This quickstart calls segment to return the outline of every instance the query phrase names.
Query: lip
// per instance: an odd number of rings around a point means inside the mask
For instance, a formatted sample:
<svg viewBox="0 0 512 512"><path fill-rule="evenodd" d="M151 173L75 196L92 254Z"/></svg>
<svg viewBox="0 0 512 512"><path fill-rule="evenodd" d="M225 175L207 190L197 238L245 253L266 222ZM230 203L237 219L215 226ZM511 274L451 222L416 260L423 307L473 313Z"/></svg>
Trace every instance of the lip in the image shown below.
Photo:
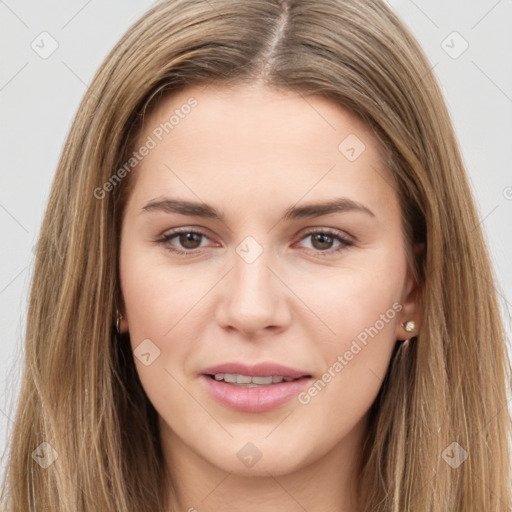
<svg viewBox="0 0 512 512"><path fill-rule="evenodd" d="M278 383L266 386L248 388L244 387L240 387L221 381L217 381L206 375L201 375L200 380L206 388L212 398L224 406L240 412L250 412L255 413L268 411L276 408L287 402L300 393L311 380L311 377L303 377L293 381Z"/></svg>
<svg viewBox="0 0 512 512"><path fill-rule="evenodd" d="M199 377L211 397L222 405L236 411L257 413L272 410L284 404L300 393L313 378L310 373L273 363L261 363L250 366L240 363L233 362L219 365L204 369ZM221 381L213 380L210 375L226 373L265 377L274 376L290 377L297 380L258 387L240 387Z"/></svg>
<svg viewBox="0 0 512 512"><path fill-rule="evenodd" d="M200 373L203 375L211 375L223 373L236 374L244 375L253 377L256 376L266 377L271 376L279 376L297 379L306 376L312 375L306 371L291 368L276 363L264 362L253 365L248 365L237 362L229 362L204 369Z"/></svg>

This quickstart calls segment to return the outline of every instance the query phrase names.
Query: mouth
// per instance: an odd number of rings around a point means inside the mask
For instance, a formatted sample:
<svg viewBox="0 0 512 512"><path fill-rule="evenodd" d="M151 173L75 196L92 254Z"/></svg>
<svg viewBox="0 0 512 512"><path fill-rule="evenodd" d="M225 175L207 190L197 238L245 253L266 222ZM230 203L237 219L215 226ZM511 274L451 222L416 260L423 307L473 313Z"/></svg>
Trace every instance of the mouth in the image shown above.
<svg viewBox="0 0 512 512"><path fill-rule="evenodd" d="M300 393L313 378L310 372L272 362L262 362L255 364L246 364L242 362L227 362L218 365L203 369L199 376L200 381L211 398L224 407L240 412L263 412L275 409L288 402Z"/></svg>
<svg viewBox="0 0 512 512"><path fill-rule="evenodd" d="M261 363L251 366L241 363L226 363L205 369L199 375L200 381L208 395L219 404L226 408L240 412L252 413L270 411L279 407L289 402L301 392L312 380L312 374L307 372L272 363Z"/></svg>

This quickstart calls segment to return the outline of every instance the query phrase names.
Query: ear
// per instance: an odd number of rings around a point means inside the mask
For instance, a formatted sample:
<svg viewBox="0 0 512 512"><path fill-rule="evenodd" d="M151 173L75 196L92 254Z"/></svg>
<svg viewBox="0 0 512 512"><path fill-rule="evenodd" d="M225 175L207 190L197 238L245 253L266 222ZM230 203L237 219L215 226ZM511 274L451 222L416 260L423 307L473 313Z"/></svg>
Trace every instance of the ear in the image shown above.
<svg viewBox="0 0 512 512"><path fill-rule="evenodd" d="M402 340L409 339L417 335L420 329L422 321L422 290L419 283L414 276L411 268L408 268L407 275L403 290L401 299L402 309L400 313L400 319L396 329L396 340ZM415 260L422 255L425 249L425 243L414 245L413 253ZM403 325L401 325L414 320L414 327L411 331L407 331Z"/></svg>
<svg viewBox="0 0 512 512"><path fill-rule="evenodd" d="M118 305L117 308L118 312L122 315L122 319L120 321L120 334L125 333L128 329L128 321L124 301L121 297L118 301ZM117 322L117 318L116 316L116 320Z"/></svg>

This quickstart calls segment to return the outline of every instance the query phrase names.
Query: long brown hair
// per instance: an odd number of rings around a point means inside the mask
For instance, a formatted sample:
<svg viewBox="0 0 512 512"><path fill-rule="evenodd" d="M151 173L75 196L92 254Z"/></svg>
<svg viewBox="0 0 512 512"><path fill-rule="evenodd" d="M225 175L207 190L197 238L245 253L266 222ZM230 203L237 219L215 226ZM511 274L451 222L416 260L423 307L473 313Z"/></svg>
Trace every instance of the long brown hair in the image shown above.
<svg viewBox="0 0 512 512"><path fill-rule="evenodd" d="M90 512L164 511L172 489L167 487L156 412L142 389L128 344L114 335L115 311L120 299L118 268L120 221L135 171L113 178L131 157L143 113L165 95L193 84L246 84L259 82L268 87L324 96L359 115L377 135L396 180L410 265L421 283L423 316L420 334L394 352L388 372L372 409L359 481L362 511L368 512L504 511L512 508L509 448L511 427L507 405L510 367L492 268L451 121L429 62L411 33L382 0L311 0L280 2L276 0L179 0L159 2L128 30L100 67L79 108L60 159L38 241L29 303L22 384L11 442L3 493L9 511ZM424 242L424 255L413 255L412 246Z"/></svg>

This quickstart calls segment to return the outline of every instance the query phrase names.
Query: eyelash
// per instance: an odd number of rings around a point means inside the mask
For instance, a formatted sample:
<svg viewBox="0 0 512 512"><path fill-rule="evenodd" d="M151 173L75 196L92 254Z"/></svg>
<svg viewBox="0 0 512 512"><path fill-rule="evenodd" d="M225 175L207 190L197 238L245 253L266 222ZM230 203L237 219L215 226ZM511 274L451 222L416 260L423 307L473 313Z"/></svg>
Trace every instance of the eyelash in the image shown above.
<svg viewBox="0 0 512 512"><path fill-rule="evenodd" d="M323 229L312 229L306 232L301 240L301 241L311 235L318 234L322 234L327 235L339 241L341 245L335 249L330 249L323 251L319 250L309 249L322 256L328 256L334 253L338 253L348 247L352 246L354 242L340 235L335 231L328 228ZM208 238L207 234L188 228L179 228L167 234L166 234L159 240L156 241L163 245L165 249L175 254L184 255L197 254L202 252L198 249L182 250L169 247L169 241L179 235L185 233L193 233Z"/></svg>

